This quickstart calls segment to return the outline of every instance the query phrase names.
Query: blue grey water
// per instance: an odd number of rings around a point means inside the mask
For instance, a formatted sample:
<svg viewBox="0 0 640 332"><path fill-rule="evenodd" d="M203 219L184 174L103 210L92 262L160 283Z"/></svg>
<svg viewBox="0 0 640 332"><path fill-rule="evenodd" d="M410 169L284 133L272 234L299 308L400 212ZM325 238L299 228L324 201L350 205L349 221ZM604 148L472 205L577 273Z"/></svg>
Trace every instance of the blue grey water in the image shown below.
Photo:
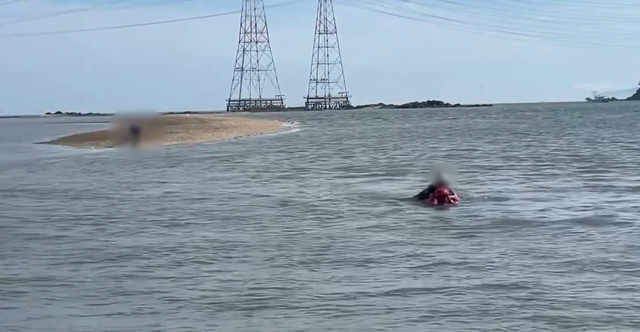
<svg viewBox="0 0 640 332"><path fill-rule="evenodd" d="M300 130L284 134L199 145L165 147L138 153L126 150L88 151L32 143L61 135L104 127L104 118L0 119L0 331L279 331L637 331L640 327L640 103L579 104L502 105L487 109L399 110L265 114L256 116L300 122ZM424 207L406 200L426 186L430 167L442 163L455 164L462 205L442 211Z"/></svg>

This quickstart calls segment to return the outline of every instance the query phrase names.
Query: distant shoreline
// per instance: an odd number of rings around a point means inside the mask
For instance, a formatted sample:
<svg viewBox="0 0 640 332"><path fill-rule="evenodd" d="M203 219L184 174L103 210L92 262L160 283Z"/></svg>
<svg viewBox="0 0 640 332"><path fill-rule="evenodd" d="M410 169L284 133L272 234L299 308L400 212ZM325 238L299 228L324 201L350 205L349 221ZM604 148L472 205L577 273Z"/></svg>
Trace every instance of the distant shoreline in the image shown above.
<svg viewBox="0 0 640 332"><path fill-rule="evenodd" d="M538 104L563 103L584 103L584 101L549 101L487 104L451 104L433 100L431 105L427 104L431 101L419 102L413 102L402 104L387 104L383 103L358 105L347 109L340 110L340 111L359 110L375 110L379 109L383 110L388 109L392 110L403 109L422 109L453 108L476 108L491 107L501 105ZM289 112L299 111L312 112L325 111L323 110L305 110L303 106L296 106L277 109L256 110L243 112L227 112L223 110L204 110L182 111L149 112L150 114L161 115L208 114L252 113ZM116 116L122 114L127 114L127 112L110 113L90 112L86 113L78 112L59 112L48 112L43 115L34 114L22 115L0 115L0 119L38 118L47 117L103 117ZM626 99L619 99L615 102L627 102L640 101L640 89L635 95ZM420 107L415 106L420 105Z"/></svg>
<svg viewBox="0 0 640 332"><path fill-rule="evenodd" d="M336 111L362 110L373 109L391 110L396 109L420 109L443 108L449 108L492 107L494 104L469 104L465 105L461 104L452 104L437 100L428 100L426 101L417 101L400 104L388 104L384 103L366 104L359 105L348 107L341 109L336 109ZM308 110L303 106L296 106L294 107L276 107L244 111L238 111L235 113L254 113L277 112L283 112L304 111L308 112L331 111L331 109L327 110L323 109L315 110Z"/></svg>
<svg viewBox="0 0 640 332"><path fill-rule="evenodd" d="M417 109L440 108L457 108L488 107L492 107L494 104L452 104L438 100L429 100L425 101L417 101L400 104L394 104L380 103L356 105L343 110L373 109L381 109L385 110L400 109ZM287 107L282 111L303 111L305 110L303 106L296 107Z"/></svg>
<svg viewBox="0 0 640 332"><path fill-rule="evenodd" d="M417 101L400 104L394 104L380 103L356 105L342 110L346 111L350 110L375 109L417 109L440 108L467 108L490 107L495 106L492 104L452 104L437 100L429 100L425 101ZM276 108L235 112L227 112L223 110L187 111L168 111L154 113L161 115L207 114L247 113L282 112L305 111L327 111L325 110L305 110L304 106L294 106L292 107ZM86 113L78 112L67 112L58 111L54 112L47 112L43 115L18 115L0 116L0 118L26 118L49 117L81 117L102 116L100 117L116 116L116 113L110 113L90 112Z"/></svg>

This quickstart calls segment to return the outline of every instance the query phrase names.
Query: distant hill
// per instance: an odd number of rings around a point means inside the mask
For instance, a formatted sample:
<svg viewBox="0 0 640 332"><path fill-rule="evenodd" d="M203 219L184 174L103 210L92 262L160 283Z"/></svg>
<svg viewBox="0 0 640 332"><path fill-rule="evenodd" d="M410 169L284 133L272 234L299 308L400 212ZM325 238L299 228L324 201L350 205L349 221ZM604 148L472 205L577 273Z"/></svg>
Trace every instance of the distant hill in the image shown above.
<svg viewBox="0 0 640 332"><path fill-rule="evenodd" d="M640 89L638 89L632 96L627 98L626 100L631 101L640 101Z"/></svg>
<svg viewBox="0 0 640 332"><path fill-rule="evenodd" d="M640 87L633 95L625 99L625 100L632 101L640 101ZM637 84L640 85L640 82Z"/></svg>

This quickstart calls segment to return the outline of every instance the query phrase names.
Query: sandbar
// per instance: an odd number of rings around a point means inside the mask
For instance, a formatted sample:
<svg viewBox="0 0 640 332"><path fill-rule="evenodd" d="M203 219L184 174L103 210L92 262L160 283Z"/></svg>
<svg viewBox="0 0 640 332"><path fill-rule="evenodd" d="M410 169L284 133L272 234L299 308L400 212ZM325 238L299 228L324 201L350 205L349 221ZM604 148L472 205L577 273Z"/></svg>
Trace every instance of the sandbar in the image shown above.
<svg viewBox="0 0 640 332"><path fill-rule="evenodd" d="M141 119L131 119L114 121L109 129L80 133L62 137L43 143L47 144L60 145L78 148L89 148L93 149L114 147L124 145L123 141L126 136L130 125L134 122L141 127L141 146L191 144L220 141L279 132L288 128L280 121L211 114L182 114L180 115L164 115Z"/></svg>

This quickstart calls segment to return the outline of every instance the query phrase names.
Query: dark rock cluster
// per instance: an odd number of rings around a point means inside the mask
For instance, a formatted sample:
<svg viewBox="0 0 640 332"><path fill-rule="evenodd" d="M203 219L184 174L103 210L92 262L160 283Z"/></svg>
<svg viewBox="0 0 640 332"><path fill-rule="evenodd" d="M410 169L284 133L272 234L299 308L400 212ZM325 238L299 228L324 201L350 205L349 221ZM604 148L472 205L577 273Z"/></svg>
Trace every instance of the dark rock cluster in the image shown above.
<svg viewBox="0 0 640 332"><path fill-rule="evenodd" d="M46 112L45 115L49 115L49 116L53 115L60 116L109 116L113 114L95 113L91 112L87 113L75 112L67 112L57 111L55 112Z"/></svg>

